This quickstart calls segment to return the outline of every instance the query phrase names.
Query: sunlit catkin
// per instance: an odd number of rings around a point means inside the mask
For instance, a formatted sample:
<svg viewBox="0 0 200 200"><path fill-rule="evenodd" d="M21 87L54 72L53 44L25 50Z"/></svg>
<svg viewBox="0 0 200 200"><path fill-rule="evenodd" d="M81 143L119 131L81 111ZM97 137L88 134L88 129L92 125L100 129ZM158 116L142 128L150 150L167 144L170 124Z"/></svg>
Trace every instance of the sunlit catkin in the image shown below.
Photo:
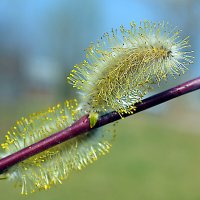
<svg viewBox="0 0 200 200"><path fill-rule="evenodd" d="M141 101L145 94L152 88L163 80L167 80L169 76L175 77L185 72L192 61L191 51L189 50L188 37L181 39L180 32L166 23L153 23L145 21L138 26L132 21L128 31L122 25L118 35L117 30L113 30L110 34L106 33L96 44L91 44L86 52L86 59L79 65L75 65L68 78L69 83L80 91L79 106L76 100L66 101L63 106L59 104L50 108L46 112L33 114L27 118L21 118L14 127L9 130L6 136L6 141L1 145L2 149L0 156L2 158L66 128L88 112L89 114L91 128L95 125L99 115L114 110L118 111L119 114L131 112L133 111L137 102ZM53 185L57 183L62 183L62 180L67 178L71 172L81 169L109 151L112 141L114 137L112 132L106 132L99 129L84 134L58 145L25 160L13 166L6 171L7 177L21 187L22 194L26 194L37 190L48 189Z"/></svg>
<svg viewBox="0 0 200 200"><path fill-rule="evenodd" d="M105 33L103 37L95 44L91 44L87 50L86 59L80 65L75 65L68 78L69 82L80 91L80 97L82 104L82 108L88 112L95 113L104 112L114 110L118 111L120 113L129 112L134 108L134 104L140 101L147 92L162 80L167 80L168 76L176 77L178 75L182 74L186 71L189 64L192 63L192 57L189 50L188 37L180 40L180 32L177 28L173 28L167 23L152 23L148 21L144 21L138 26L133 22L131 22L129 31L122 26L120 28L119 35L115 29L110 33Z"/></svg>

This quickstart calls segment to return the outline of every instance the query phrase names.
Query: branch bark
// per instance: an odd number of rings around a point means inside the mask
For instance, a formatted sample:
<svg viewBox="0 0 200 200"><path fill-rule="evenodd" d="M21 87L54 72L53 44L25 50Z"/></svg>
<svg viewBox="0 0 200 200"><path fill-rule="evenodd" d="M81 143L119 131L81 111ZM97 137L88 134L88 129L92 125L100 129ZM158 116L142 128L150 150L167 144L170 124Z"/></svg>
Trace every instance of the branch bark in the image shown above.
<svg viewBox="0 0 200 200"><path fill-rule="evenodd" d="M96 126L90 129L90 125L89 120L87 114L73 124L65 129L46 138L23 149L4 158L0 160L0 174L5 172L8 169L14 165L30 157L48 149L65 141L84 133L92 129L97 128L121 119L121 116L115 111L114 111L102 116L98 120ZM145 99L141 102L136 104L136 109L133 114L134 114L142 111L162 103L190 92L200 89L200 77L189 81L182 84L160 93ZM128 117L132 114L124 114L123 117Z"/></svg>

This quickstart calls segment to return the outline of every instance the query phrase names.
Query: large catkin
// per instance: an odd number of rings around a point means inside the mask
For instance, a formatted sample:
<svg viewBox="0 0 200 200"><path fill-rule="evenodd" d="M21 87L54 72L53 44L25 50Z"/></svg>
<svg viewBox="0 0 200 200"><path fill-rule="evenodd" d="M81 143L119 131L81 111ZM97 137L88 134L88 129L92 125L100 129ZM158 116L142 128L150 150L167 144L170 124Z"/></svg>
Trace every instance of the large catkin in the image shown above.
<svg viewBox="0 0 200 200"><path fill-rule="evenodd" d="M187 70L187 67L192 61L191 51L186 50L191 46L188 43L188 37L184 39L180 39L180 32L166 23L151 23L147 21L143 21L138 28L135 23L131 21L131 26L129 30L126 30L122 25L120 28L120 34L117 34L117 31L113 30L111 34L106 33L97 44L92 44L87 50L86 60L82 63L78 65L75 65L68 79L73 86L80 90L80 97L83 109L89 112L105 112L109 110L115 110L120 113L124 112L128 112L133 109L135 103L141 100L148 91L162 80L167 80L168 75L174 77L183 73Z"/></svg>

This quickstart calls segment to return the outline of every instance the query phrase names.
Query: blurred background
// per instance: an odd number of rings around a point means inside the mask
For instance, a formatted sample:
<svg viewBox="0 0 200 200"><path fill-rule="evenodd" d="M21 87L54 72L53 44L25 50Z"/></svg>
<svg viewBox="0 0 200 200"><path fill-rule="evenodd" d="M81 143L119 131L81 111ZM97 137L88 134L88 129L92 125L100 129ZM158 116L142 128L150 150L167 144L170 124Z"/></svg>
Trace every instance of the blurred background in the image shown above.
<svg viewBox="0 0 200 200"><path fill-rule="evenodd" d="M166 21L183 30L183 37L189 35L191 40L192 48L195 52L195 62L187 73L177 80L173 80L155 92L166 89L200 75L200 60L198 56L200 49L200 0L144 0L136 1L132 0L114 1L98 0L94 1L88 0L83 1L79 0L25 0L0 0L0 141L3 141L4 135L9 128L16 120L33 112L45 110L50 106L75 96L71 86L67 85L66 77L74 65L82 61L85 56L84 50L88 47L90 42L95 41L112 28L117 28L122 24L128 28L130 21L134 20L138 23L142 20L147 19L151 21ZM109 200L113 199L170 200L200 199L200 126L199 122L200 116L200 92L196 92L189 94L136 115L120 122L117 129L117 138L110 153L91 166L82 171L71 176L69 180L47 192L43 192L28 196L27 199L46 199L50 200L57 199L104 199ZM0 199L23 199L13 187L5 181L0 181Z"/></svg>

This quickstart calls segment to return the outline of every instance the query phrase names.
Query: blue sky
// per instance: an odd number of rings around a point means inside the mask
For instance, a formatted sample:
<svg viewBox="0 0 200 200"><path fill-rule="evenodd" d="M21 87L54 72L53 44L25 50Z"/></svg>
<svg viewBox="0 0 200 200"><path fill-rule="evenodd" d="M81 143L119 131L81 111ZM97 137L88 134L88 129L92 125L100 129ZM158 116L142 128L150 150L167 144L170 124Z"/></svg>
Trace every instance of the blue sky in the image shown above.
<svg viewBox="0 0 200 200"><path fill-rule="evenodd" d="M72 19L77 23L86 14L87 6L91 4L95 5L96 3L96 8L93 7L94 11L99 13L98 19L100 24L97 30L90 30L94 36L92 39L99 38L105 31L110 31L112 27L115 28L119 27L122 24L128 27L131 20L135 20L137 23L141 20L147 19L151 21L159 21L166 20L170 22L175 25L181 26L181 19L175 18L174 20L170 15L170 9L168 15L165 9L165 1L161 1L164 3L158 3L160 2L155 0L150 1L146 0L142 1L126 0L122 1L110 0L101 0L95 1L89 0L85 1L71 0L42 0L38 1L34 0L22 0L18 1L8 0L1 0L0 5L0 23L7 27L11 29L10 33L8 36L7 46L11 45L14 43L21 43L25 42L26 44L31 46L32 52L39 51L41 45L47 45L47 49L49 45L45 43L52 42L46 40L49 33L44 31L42 25L41 21L44 17L48 18L49 11L53 12L56 7L61 4L66 7L66 12L70 11L73 16ZM180 12L182 12L183 16L187 17L184 12L184 8L180 8ZM93 19L87 18L89 24ZM89 41L86 37L86 43L89 43ZM200 44L199 37L197 43ZM199 59L195 61L199 64ZM199 48L195 50L199 52ZM200 68L198 68L198 72L200 72ZM98 24L98 21L94 22ZM81 36L81 30L80 32L80 38Z"/></svg>

